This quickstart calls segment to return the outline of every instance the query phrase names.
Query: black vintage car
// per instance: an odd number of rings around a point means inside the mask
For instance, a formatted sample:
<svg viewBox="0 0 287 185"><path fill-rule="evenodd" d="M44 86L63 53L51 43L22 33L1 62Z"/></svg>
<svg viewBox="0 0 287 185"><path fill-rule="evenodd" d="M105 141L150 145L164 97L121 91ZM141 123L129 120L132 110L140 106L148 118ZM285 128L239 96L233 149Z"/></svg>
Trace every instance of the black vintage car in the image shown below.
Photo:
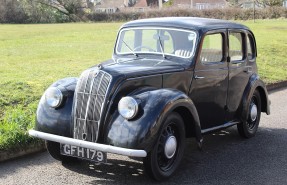
<svg viewBox="0 0 287 185"><path fill-rule="evenodd" d="M171 17L139 20L126 23L121 28L118 34L112 59L90 68L83 72L79 78L67 78L57 81L48 88L42 97L38 106L35 130L29 130L30 135L46 140L47 149L54 158L63 161L79 158L100 162L107 162L107 153L111 153L133 157L142 158L146 173L158 181L168 178L175 172L181 161L184 151L186 138L194 137L201 148L203 135L210 132L236 125L241 136L249 138L255 135L259 124L261 112L270 113L269 102L265 85L258 76L256 62L256 43L252 31L243 25L222 20L184 17L175 18Z"/></svg>

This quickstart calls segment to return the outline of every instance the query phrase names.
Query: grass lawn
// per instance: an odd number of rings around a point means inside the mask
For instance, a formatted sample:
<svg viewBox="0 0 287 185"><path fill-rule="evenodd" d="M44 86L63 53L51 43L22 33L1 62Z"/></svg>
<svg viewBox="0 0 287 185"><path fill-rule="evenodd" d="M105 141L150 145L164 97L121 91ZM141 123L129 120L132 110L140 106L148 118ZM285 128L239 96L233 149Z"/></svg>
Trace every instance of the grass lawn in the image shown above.
<svg viewBox="0 0 287 185"><path fill-rule="evenodd" d="M287 52L287 19L283 19L279 20L258 20L254 23L251 21L241 22L250 28L254 33L256 38L257 46L257 50L258 54L257 63L259 70L260 75L266 83L271 83L280 81L287 80L287 60L286 56Z"/></svg>
<svg viewBox="0 0 287 185"><path fill-rule="evenodd" d="M35 111L40 97L46 88L54 81L61 78L71 76L78 76L83 70L104 60L111 58L114 43L117 31L122 23L96 23L90 24L78 23L76 24L52 24L18 25L0 25L0 150L4 150L26 145L37 141L27 136L27 130L33 127L34 123ZM255 24L251 21L241 22L251 28L254 32L257 40L258 52L258 56L257 60L261 77L268 83L280 81L287 79L287 60L286 56L287 46L287 19L281 20L257 20Z"/></svg>
<svg viewBox="0 0 287 185"><path fill-rule="evenodd" d="M111 58L113 47L117 32L122 23L113 23L83 24L61 24L29 25L0 25L0 123L0 150L5 150L14 147L20 147L38 141L28 137L27 130L34 125L35 112L40 97L46 88L57 79L70 76L79 76L83 70L104 60Z"/></svg>

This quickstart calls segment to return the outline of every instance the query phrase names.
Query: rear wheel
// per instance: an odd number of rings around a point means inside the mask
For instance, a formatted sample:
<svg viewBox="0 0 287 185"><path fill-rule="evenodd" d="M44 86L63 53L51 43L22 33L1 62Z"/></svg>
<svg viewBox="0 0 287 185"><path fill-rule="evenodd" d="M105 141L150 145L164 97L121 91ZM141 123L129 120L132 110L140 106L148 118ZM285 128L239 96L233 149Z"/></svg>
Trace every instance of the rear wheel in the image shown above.
<svg viewBox="0 0 287 185"><path fill-rule="evenodd" d="M49 141L44 142L46 143L46 147L50 155L55 159L61 161L65 163L74 162L78 161L78 159L73 157L65 156L60 154L60 143Z"/></svg>
<svg viewBox="0 0 287 185"><path fill-rule="evenodd" d="M245 138L249 138L253 137L256 133L258 128L261 115L261 101L259 92L256 90L253 95L250 101L248 111L248 117L246 121L241 123L237 125L238 131L241 136Z"/></svg>
<svg viewBox="0 0 287 185"><path fill-rule="evenodd" d="M160 181L168 178L173 175L179 165L184 153L185 143L185 130L184 123L181 117L178 113L173 113L168 116L163 125L160 131L160 136L156 142L153 151L149 152L146 158L144 158L144 166L147 174L156 180Z"/></svg>

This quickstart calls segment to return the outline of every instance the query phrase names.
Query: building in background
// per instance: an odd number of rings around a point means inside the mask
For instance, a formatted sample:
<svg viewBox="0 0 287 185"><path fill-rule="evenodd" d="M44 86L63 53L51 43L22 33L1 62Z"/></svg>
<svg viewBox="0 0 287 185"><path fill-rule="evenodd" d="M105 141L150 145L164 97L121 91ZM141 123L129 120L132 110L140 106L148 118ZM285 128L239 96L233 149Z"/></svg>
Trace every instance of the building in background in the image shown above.
<svg viewBox="0 0 287 185"><path fill-rule="evenodd" d="M157 0L90 0L95 6L95 11L97 12L114 13L120 11L130 11L143 12L150 9L154 8L158 8L165 7ZM162 4L167 4L169 3L168 7L173 8L181 8L188 9L192 8L200 10L207 9L220 9L231 6L235 7L248 9L249 8L254 8L254 0L240 0L236 1L235 0L233 4L229 2L231 1L221 0L168 0L164 0ZM287 8L287 0L282 0L282 6ZM257 3L255 3L255 8L263 8Z"/></svg>
<svg viewBox="0 0 287 185"><path fill-rule="evenodd" d="M95 10L96 12L113 13L121 11L133 11L142 12L148 9L149 9L148 3L147 0L97 0L96 7L95 5Z"/></svg>
<svg viewBox="0 0 287 185"><path fill-rule="evenodd" d="M210 9L219 8L223 8L227 6L227 2L224 0L174 0L173 3L174 7L183 8L193 8L201 10L202 9Z"/></svg>
<svg viewBox="0 0 287 185"><path fill-rule="evenodd" d="M98 0L96 5L95 8L95 12L112 13L118 12L119 11L127 6L127 1L125 0L100 0L100 1Z"/></svg>
<svg viewBox="0 0 287 185"><path fill-rule="evenodd" d="M138 0L133 7L133 10L139 12L143 12L149 9L150 7L149 8L148 4L146 0Z"/></svg>

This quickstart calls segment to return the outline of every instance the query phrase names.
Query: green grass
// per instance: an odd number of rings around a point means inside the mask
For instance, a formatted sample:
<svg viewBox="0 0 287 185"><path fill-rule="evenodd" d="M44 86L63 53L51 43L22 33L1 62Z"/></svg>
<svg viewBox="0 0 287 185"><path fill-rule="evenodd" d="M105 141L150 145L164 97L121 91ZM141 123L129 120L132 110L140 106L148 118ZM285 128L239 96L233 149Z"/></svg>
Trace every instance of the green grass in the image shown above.
<svg viewBox="0 0 287 185"><path fill-rule="evenodd" d="M260 75L266 83L272 83L285 80L287 79L287 56L286 58L287 50L287 19L281 19L277 20L257 20L254 24L253 21L240 22L251 28L255 35L257 44L257 48L258 54L257 63L259 70Z"/></svg>
<svg viewBox="0 0 287 185"><path fill-rule="evenodd" d="M48 86L57 79L70 76L79 76L83 70L104 60L111 58L112 53L117 31L122 23L107 23L85 24L78 24L14 25L0 25L0 150L5 150L13 148L22 147L38 141L27 136L27 130L33 127L36 108L41 95ZM254 23L252 21L242 22L254 31L257 40L258 50L258 56L257 61L261 77L269 83L285 80L287 79L287 61L286 57L287 45L287 19L281 20L261 20Z"/></svg>
<svg viewBox="0 0 287 185"><path fill-rule="evenodd" d="M26 107L24 107L20 105L16 107L10 107L6 109L4 118L1 123L0 130L0 136L1 134L0 141L0 151L2 150L22 148L26 146L26 145L35 144L39 143L39 140L29 137L27 131L28 128L32 128L34 125L34 111L36 108L36 104L33 103Z"/></svg>
<svg viewBox="0 0 287 185"><path fill-rule="evenodd" d="M79 76L81 72L85 69L111 57L116 36L118 30L122 23L101 23L97 24L58 24L36 25L0 25L0 150L5 150L13 148L22 147L38 141L28 136L27 129L33 128L36 108L40 97L45 89L56 80L68 76Z"/></svg>

